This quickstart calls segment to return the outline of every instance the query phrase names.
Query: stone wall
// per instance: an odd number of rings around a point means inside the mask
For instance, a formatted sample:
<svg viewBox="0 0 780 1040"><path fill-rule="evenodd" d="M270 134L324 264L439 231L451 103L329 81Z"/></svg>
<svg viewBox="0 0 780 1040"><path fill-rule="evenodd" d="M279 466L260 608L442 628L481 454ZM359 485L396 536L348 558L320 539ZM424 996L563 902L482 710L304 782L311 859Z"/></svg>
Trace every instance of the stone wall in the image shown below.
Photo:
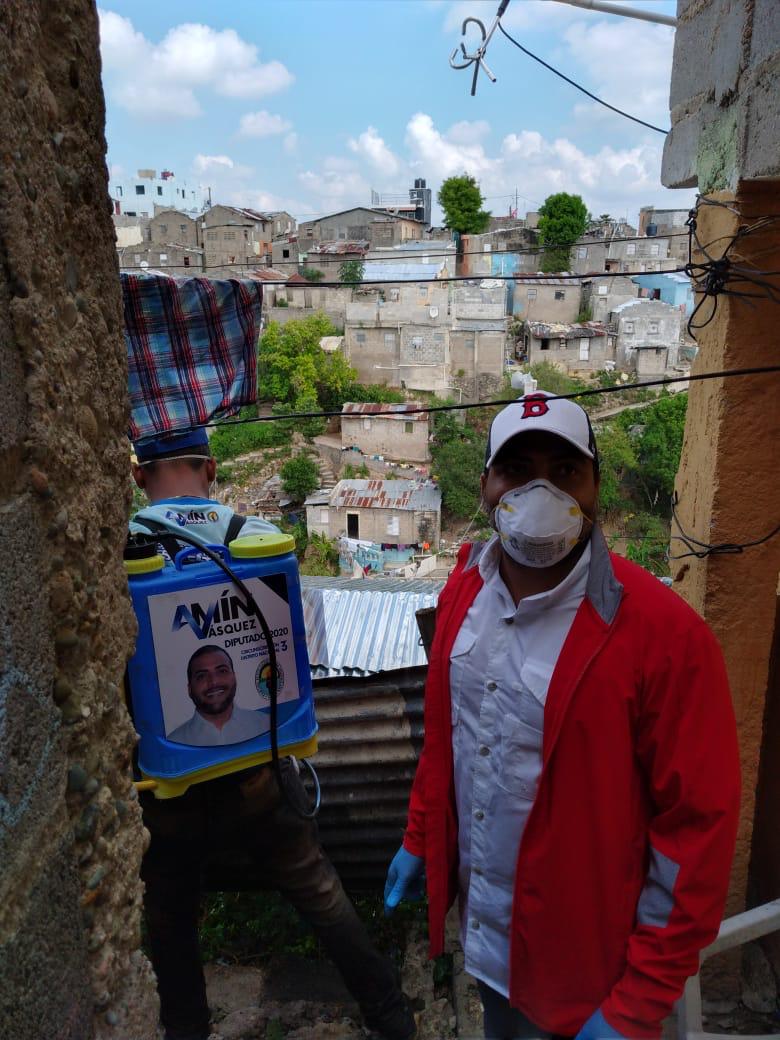
<svg viewBox="0 0 780 1040"><path fill-rule="evenodd" d="M0 186L0 503L3 521L0 628L0 1036L13 1040L146 1040L156 1034L156 1001L150 968L138 952L140 903L139 863L145 840L129 771L133 734L122 695L123 667L133 645L134 627L121 560L129 501L126 378L120 293L108 194L96 8L90 0L6 0L0 7L0 135L3 145Z"/></svg>

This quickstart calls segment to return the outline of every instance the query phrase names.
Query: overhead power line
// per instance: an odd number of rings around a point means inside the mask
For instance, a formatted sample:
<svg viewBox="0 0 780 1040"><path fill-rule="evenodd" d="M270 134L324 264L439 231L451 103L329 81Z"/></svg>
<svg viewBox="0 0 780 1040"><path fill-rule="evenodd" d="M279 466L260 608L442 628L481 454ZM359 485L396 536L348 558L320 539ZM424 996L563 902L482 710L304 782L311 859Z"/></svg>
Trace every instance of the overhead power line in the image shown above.
<svg viewBox="0 0 780 1040"><path fill-rule="evenodd" d="M587 397L657 387L663 387L682 382L686 383L718 378L742 377L751 375L780 373L780 365L726 370L632 383L622 384L601 388L592 388L570 393L545 396L547 400L577 400ZM271 415L232 419L220 423L214 421L200 425L209 427L229 426L277 421L341 417L343 413L340 409L308 412L275 413ZM414 408L403 406L403 414L420 414L469 410L478 408L501 407L516 403L519 397L514 398L446 405L422 406ZM178 435L201 427L194 426L175 430Z"/></svg>
<svg viewBox="0 0 780 1040"><path fill-rule="evenodd" d="M521 272L505 275L481 273L455 276L407 279L400 278L378 279L366 279L357 282L333 281L324 280L293 284L290 288L354 288L358 286L370 287L383 285L416 284L445 284L453 282L498 281L531 281L536 284L543 281L588 281L594 278L630 278L642 275L687 273L685 267L677 267L663 272L634 271L612 272L593 272L588 274ZM174 270L185 269L195 277L208 277L209 272L240 267L256 267L245 263L215 265L199 273L188 265L165 265L166 270ZM139 271L149 274L165 274L165 270L141 267L137 265L121 267L121 271ZM259 283L268 286L288 286L288 279L262 279Z"/></svg>
<svg viewBox="0 0 780 1040"><path fill-rule="evenodd" d="M509 34L499 22L498 27L502 34L515 46L521 51L563 80L602 106L625 118L664 135L669 134L668 130L658 127L634 116L601 99L583 86L570 78L519 43L514 37Z"/></svg>

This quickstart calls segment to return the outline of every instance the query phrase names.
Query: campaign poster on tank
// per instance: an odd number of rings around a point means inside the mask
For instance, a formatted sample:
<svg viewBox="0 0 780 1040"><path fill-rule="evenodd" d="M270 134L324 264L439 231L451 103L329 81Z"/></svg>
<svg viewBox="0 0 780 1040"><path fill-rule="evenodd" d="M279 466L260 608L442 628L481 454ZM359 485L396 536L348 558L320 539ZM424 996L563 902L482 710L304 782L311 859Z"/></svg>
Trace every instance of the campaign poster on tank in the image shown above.
<svg viewBox="0 0 780 1040"><path fill-rule="evenodd" d="M209 585L150 596L149 605L156 665L166 737L173 742L196 746L221 745L244 742L269 731L271 661L260 623L239 589L227 583ZM270 628L277 662L277 699L280 704L297 699L299 694L290 611L284 577L275 575L271 583L258 578L244 579Z"/></svg>

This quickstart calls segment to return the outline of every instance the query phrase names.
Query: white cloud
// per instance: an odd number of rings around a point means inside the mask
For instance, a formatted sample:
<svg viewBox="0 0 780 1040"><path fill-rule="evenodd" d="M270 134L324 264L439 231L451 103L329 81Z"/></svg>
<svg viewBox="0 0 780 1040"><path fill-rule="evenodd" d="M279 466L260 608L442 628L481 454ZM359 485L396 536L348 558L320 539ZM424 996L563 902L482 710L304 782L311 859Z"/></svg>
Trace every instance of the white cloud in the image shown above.
<svg viewBox="0 0 780 1040"><path fill-rule="evenodd" d="M100 9L99 13L103 70L112 97L120 106L137 115L190 118L202 112L195 90L209 90L226 97L246 98L261 97L287 88L295 79L283 64L275 60L263 64L259 59L257 46L243 39L232 29L216 30L204 24L184 23L171 29L159 43L154 43L136 30L130 20L113 12Z"/></svg>
<svg viewBox="0 0 780 1040"><path fill-rule="evenodd" d="M470 145L478 142L489 135L491 128L489 123L485 120L478 120L474 121L462 120L452 125L446 133L447 139L456 144Z"/></svg>
<svg viewBox="0 0 780 1040"><path fill-rule="evenodd" d="M286 153L290 155L296 153L298 146L299 139L297 133L291 132L284 137L283 144L283 148Z"/></svg>
<svg viewBox="0 0 780 1040"><path fill-rule="evenodd" d="M481 144L461 145L448 140L435 126L431 117L424 113L418 112L410 119L406 129L406 142L417 166L428 170L441 179L464 172L477 176L491 168L492 161L488 159Z"/></svg>
<svg viewBox="0 0 780 1040"><path fill-rule="evenodd" d="M576 22L566 29L563 38L569 49L569 75L578 80L578 75L570 70L582 70L585 76L584 85L604 100L630 114L661 128L669 126L669 90L673 52L674 32L671 27L634 22L628 19L610 21ZM587 114L590 119L602 122L609 119L626 128L624 118L580 96L574 108L577 115Z"/></svg>
<svg viewBox="0 0 780 1040"><path fill-rule="evenodd" d="M571 20L571 10L567 10L564 4L550 2L550 0L522 0L510 4L501 21L506 29L543 30L562 25ZM442 29L446 34L460 33L463 21L468 17L478 17L488 29L492 23L498 4L492 0L459 0L448 7ZM467 52L472 53L476 48L471 45L482 41L477 26L469 25L464 42ZM462 37L453 38L453 47L461 41ZM494 36L494 42L499 37Z"/></svg>
<svg viewBox="0 0 780 1040"><path fill-rule="evenodd" d="M377 170L386 175L393 176L400 171L400 163L373 126L369 126L357 139L349 139L348 146L353 152L363 157Z"/></svg>
<svg viewBox="0 0 780 1040"><path fill-rule="evenodd" d="M241 117L239 132L242 136L255 137L264 137L285 134L291 129L292 124L278 115L270 113L265 110L247 113Z"/></svg>
<svg viewBox="0 0 780 1040"><path fill-rule="evenodd" d="M193 164L194 168L197 172L202 173L215 168L234 169L235 165L234 161L229 157L224 155L210 156L208 155L196 154Z"/></svg>

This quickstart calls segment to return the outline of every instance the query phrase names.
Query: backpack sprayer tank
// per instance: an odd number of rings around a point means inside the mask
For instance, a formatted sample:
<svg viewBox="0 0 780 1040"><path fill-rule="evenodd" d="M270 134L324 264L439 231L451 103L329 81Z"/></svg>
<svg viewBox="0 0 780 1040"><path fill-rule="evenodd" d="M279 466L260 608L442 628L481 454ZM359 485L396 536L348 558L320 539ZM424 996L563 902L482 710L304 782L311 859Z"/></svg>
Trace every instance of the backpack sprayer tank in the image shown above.
<svg viewBox="0 0 780 1040"><path fill-rule="evenodd" d="M177 554L172 567L158 554L152 537L146 545L127 548L125 559L129 588L139 627L135 654L128 664L128 682L134 722L139 735L138 766L144 778L154 780L157 798L178 797L192 784L269 761L272 757L271 706L273 660L255 610L235 583L198 548L186 548ZM290 535L270 534L235 539L229 546L208 546L210 552L218 554L248 589L268 624L275 652L277 708L276 744L280 753L305 758L316 751L316 724L294 540Z"/></svg>

